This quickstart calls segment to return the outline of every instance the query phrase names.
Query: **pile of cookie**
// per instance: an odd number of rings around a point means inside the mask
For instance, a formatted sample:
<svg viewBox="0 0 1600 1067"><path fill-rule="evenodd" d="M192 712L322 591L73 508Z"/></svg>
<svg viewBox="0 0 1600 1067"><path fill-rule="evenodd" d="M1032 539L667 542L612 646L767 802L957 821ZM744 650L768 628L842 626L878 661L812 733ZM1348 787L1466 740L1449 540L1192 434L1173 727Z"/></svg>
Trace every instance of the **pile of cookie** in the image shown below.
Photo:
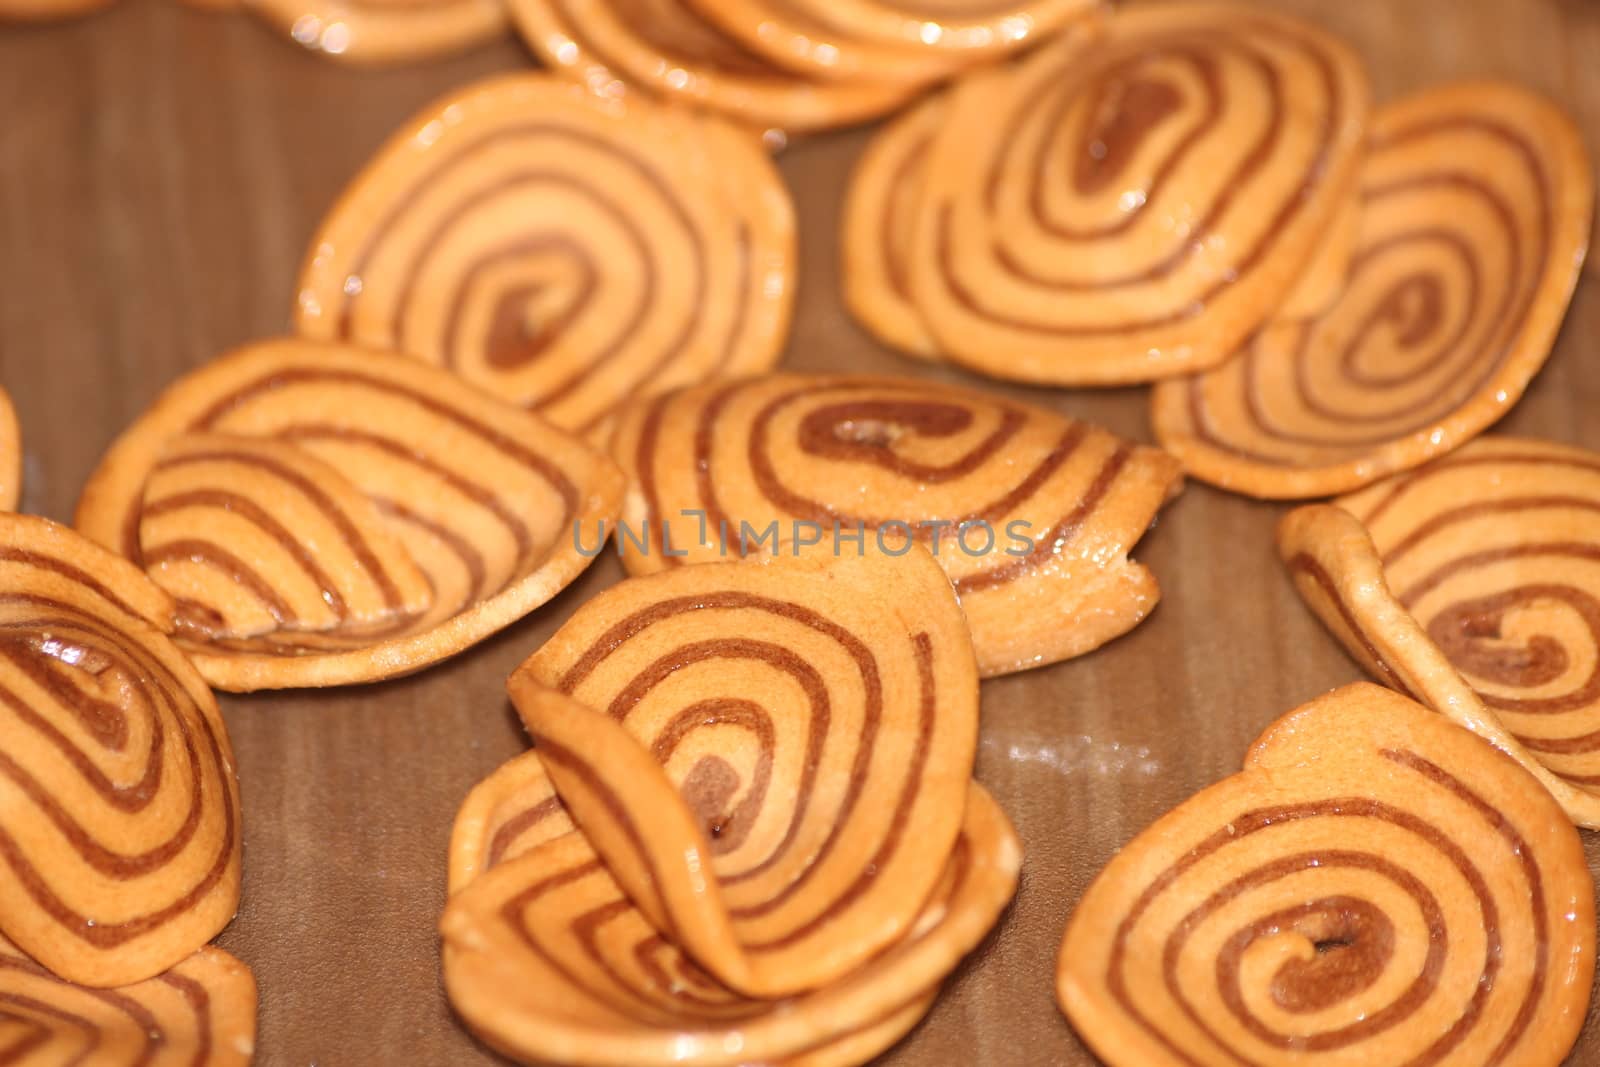
<svg viewBox="0 0 1600 1067"><path fill-rule="evenodd" d="M1316 1051L1383 1062L1558 1062L1575 1041L1594 972L1593 888L1574 824L1600 827L1600 456L1550 443L1477 436L1514 403L1548 355L1586 249L1593 175L1570 120L1528 91L1495 82L1446 86L1373 109L1361 61L1324 31L1257 7L1152 3L1109 15L1074 0L1032 3L1026 34L986 7L909 37L906 6L865 1L515 2L512 10L554 71L491 78L439 99L394 136L332 206L308 249L292 315L296 333L226 354L177 381L113 444L83 491L72 531L30 516L0 516L0 856L19 877L0 883L0 997L31 998L40 1047L69 1048L83 1026L134 1054L152 1040L201 1064L249 1060L255 990L243 965L207 945L238 906L240 824L231 750L212 692L361 684L424 670L541 608L611 545L631 576L583 605L507 682L534 746L476 786L456 817L442 930L445 988L460 1017L485 1043L525 1063L862 1063L906 1034L1013 897L1023 851L1000 805L973 781L980 680L1080 656L1134 628L1160 600L1156 579L1128 555L1189 474L1272 499L1348 495L1288 514L1278 541L1296 588L1377 680L1328 694L1269 727L1238 774L1183 804L1125 848L1085 894L1062 943L1057 992L1066 1015L1108 1063L1277 1062ZM794 207L759 133L855 121L1046 36L1049 42L923 99L879 133L852 178L843 231L845 300L868 330L906 353L1033 386L1152 383L1157 450L999 394L917 378L781 374L797 275ZM0 403L0 506L15 507L21 454L10 404ZM452 10L401 5L404 20Z"/></svg>

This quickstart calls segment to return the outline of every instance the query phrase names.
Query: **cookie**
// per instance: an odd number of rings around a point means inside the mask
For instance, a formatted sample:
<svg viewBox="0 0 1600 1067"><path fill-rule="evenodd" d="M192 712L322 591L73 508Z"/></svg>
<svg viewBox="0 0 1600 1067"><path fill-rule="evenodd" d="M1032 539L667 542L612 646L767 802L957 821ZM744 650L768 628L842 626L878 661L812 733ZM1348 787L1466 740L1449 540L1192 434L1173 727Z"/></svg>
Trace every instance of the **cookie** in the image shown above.
<svg viewBox="0 0 1600 1067"><path fill-rule="evenodd" d="M252 1061L255 1043L257 990L249 968L226 952L207 946L156 977L114 989L87 988L61 981L0 937L0 998L9 1037L2 1050L7 1063L30 1067L85 1064L95 1067L245 1067Z"/></svg>
<svg viewBox="0 0 1600 1067"><path fill-rule="evenodd" d="M372 67L391 66L452 55L506 35L508 18L504 0L240 0L246 6L306 50L354 66Z"/></svg>
<svg viewBox="0 0 1600 1067"><path fill-rule="evenodd" d="M619 883L647 918L724 985L752 997L783 997L835 981L907 935L949 860L959 831L976 744L977 678L965 621L946 577L928 553L841 555L811 550L799 555L753 563L714 563L626 581L589 601L512 676L507 688L563 801Z"/></svg>
<svg viewBox="0 0 1600 1067"><path fill-rule="evenodd" d="M1197 377L1161 384L1153 397L1153 423L1159 438L1195 476L1228 489L1265 498L1308 498L1353 490L1457 448L1505 415L1546 360L1572 294L1587 246L1594 194L1593 173L1576 126L1556 106L1523 88L1503 83L1471 81L1434 88L1387 106L1376 115L1360 178L1361 215L1351 275L1340 299L1312 320L1273 321L1224 365Z"/></svg>
<svg viewBox="0 0 1600 1067"><path fill-rule="evenodd" d="M1243 771L1203 791L1165 815L1121 850L1090 887L1070 920L1058 962L1058 999L1079 1034L1110 1067L1216 1063L1428 1063L1554 1065L1562 1062L1583 1024L1594 973L1594 889L1578 834L1546 791L1515 763L1467 731L1388 690L1359 682L1319 698L1273 723L1247 754Z"/></svg>
<svg viewBox="0 0 1600 1067"><path fill-rule="evenodd" d="M682 0L511 0L510 7L521 35L549 69L604 96L625 96L638 89L657 97L711 110L758 129L800 133L855 124L895 109L921 88L918 82L824 82L778 69L694 13Z"/></svg>
<svg viewBox="0 0 1600 1067"><path fill-rule="evenodd" d="M1312 506L1290 513L1280 529L1279 548L1304 599L1374 677L1438 710L1494 742L1536 775L1581 826L1600 827L1600 455L1560 444L1487 436L1434 463L1338 500L1338 507Z"/></svg>
<svg viewBox="0 0 1600 1067"><path fill-rule="evenodd" d="M579 832L544 841L483 871L451 896L442 921L445 987L458 1014L489 1045L518 1061L646 1067L659 1064L731 1065L756 1062L798 1067L844 1067L865 1062L898 1040L925 1014L941 981L991 928L1015 891L1021 846L1007 818L987 793L970 784L960 838L942 877L907 937L836 983L780 1000L751 1000L719 984L646 919Z"/></svg>
<svg viewBox="0 0 1600 1067"><path fill-rule="evenodd" d="M0 512L15 511L20 498L23 464L23 456L20 432L15 411L9 396L4 389L0 389Z"/></svg>
<svg viewBox="0 0 1600 1067"><path fill-rule="evenodd" d="M944 95L933 95L884 126L869 143L854 168L845 197L840 235L842 295L851 315L877 339L907 355L930 360L940 359L938 347L915 305L909 289L908 262L923 190L928 153L949 112Z"/></svg>
<svg viewBox="0 0 1600 1067"><path fill-rule="evenodd" d="M393 139L344 193L313 242L300 282L297 325L302 335L402 351L448 369L503 399L525 405L562 427L600 436L614 408L630 399L719 374L751 374L773 366L785 341L793 299L794 215L786 188L755 137L714 118L662 108L637 99L615 105L547 75L517 74L482 81L435 103Z"/></svg>
<svg viewBox="0 0 1600 1067"><path fill-rule="evenodd" d="M953 581L970 625L982 675L997 675L1081 655L1131 629L1155 607L1161 593L1154 577L1127 554L1180 486L1176 462L1158 450L1138 447L1084 423L971 390L911 379L778 375L696 387L635 406L620 420L612 451L628 472L630 486L616 544L629 571L646 573L725 556L772 554L778 540L809 541L845 554L912 535L933 553Z"/></svg>
<svg viewBox="0 0 1600 1067"><path fill-rule="evenodd" d="M1364 69L1348 46L1315 27L1255 6L1209 3L1149 3L1121 10L1093 37L1074 36L1040 49L1014 67L966 78L952 94L945 126L930 152L911 261L911 293L928 327L948 357L971 369L1008 380L1055 385L1118 385L1189 373L1222 362L1271 315L1293 288L1353 184L1370 100Z"/></svg>
<svg viewBox="0 0 1600 1067"><path fill-rule="evenodd" d="M168 636L174 625L174 602L134 567L69 530L39 517L0 514L0 828L0 856L8 873L0 881L0 934L64 981L94 987L122 986L150 979L195 953L230 921L238 905L240 882L239 798L230 743L213 695Z"/></svg>
<svg viewBox="0 0 1600 1067"><path fill-rule="evenodd" d="M283 339L242 348L185 376L119 438L92 477L78 505L77 525L88 537L138 562L178 600L178 640L212 686L235 691L369 682L414 672L456 654L542 605L581 573L594 556L581 550L618 513L623 477L610 460L572 436L416 360L337 345Z"/></svg>

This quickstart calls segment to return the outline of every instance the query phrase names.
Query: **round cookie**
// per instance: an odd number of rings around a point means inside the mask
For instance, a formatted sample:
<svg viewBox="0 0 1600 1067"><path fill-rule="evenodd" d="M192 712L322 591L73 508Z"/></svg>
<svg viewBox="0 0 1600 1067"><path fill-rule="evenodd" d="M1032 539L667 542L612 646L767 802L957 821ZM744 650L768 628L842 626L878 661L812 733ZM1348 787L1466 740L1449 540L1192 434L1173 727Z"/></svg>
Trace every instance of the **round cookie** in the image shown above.
<svg viewBox="0 0 1600 1067"><path fill-rule="evenodd" d="M1389 690L1359 682L1319 698L1275 722L1248 752L1243 771L1201 792L1165 815L1121 850L1088 889L1068 925L1058 963L1058 999L1077 1031L1110 1067L1221 1063L1423 1063L1555 1065L1563 1061L1583 1024L1595 968L1594 886L1577 832L1538 781L1481 739Z"/></svg>
<svg viewBox="0 0 1600 1067"><path fill-rule="evenodd" d="M1258 7L1206 2L1141 4L1112 16L1104 33L1048 44L1013 67L966 78L951 95L949 116L930 154L909 275L915 303L946 356L974 370L1008 380L1055 385L1119 385L1187 373L1222 362L1274 312L1296 283L1351 187L1365 130L1369 93L1361 62L1346 45L1318 28Z"/></svg>
<svg viewBox="0 0 1600 1067"><path fill-rule="evenodd" d="M944 95L933 95L884 126L872 139L855 166L845 197L840 234L842 295L853 317L880 341L907 355L926 360L940 360L938 347L911 298L908 277L908 264L925 178L925 167L929 151L949 112Z"/></svg>
<svg viewBox="0 0 1600 1067"><path fill-rule="evenodd" d="M0 514L0 785L0 935L66 982L103 989L150 979L195 953L233 918L241 889L239 795L230 743L213 695L173 642L174 603L133 566L63 527L37 517Z"/></svg>
<svg viewBox="0 0 1600 1067"><path fill-rule="evenodd" d="M631 481L617 544L627 569L644 574L690 562L767 551L778 537L805 539L845 552L910 534L932 552L956 585L984 677L1007 673L1081 655L1132 629L1155 608L1161 594L1154 575L1127 555L1181 485L1176 462L1158 450L1138 447L1090 425L970 390L912 379L778 375L685 389L632 407L621 418L612 448ZM643 533L650 542L642 551L626 533Z"/></svg>
<svg viewBox="0 0 1600 1067"><path fill-rule="evenodd" d="M751 997L780 998L837 981L907 935L944 871L958 839L977 740L977 677L966 625L947 578L927 552L913 549L900 556L870 550L837 556L816 550L757 562L712 563L626 581L590 600L511 677L507 687L564 804L619 884L647 918L723 984Z"/></svg>
<svg viewBox="0 0 1600 1067"><path fill-rule="evenodd" d="M618 514L623 478L613 463L585 443L521 410L498 402L443 371L404 357L299 340L257 343L203 366L175 384L112 446L78 502L77 526L92 539L138 562L178 600L179 640L212 686L232 690L335 685L381 680L416 671L456 654L544 604L586 568L594 556L580 551Z"/></svg>
<svg viewBox="0 0 1600 1067"><path fill-rule="evenodd" d="M1578 824L1600 827L1600 595L1600 454L1548 442L1484 436L1445 458L1338 500L1338 507L1312 506L1290 513L1279 531L1279 548L1304 599L1375 678L1431 706L1507 751L1540 779Z"/></svg>
<svg viewBox="0 0 1600 1067"><path fill-rule="evenodd" d="M662 108L633 97L624 104L603 102L579 87L545 75L517 74L482 81L435 103L396 136L345 191L312 242L299 288L297 326L302 335L401 351L449 369L500 398L525 405L562 427L601 436L615 407L633 398L722 374L751 374L773 366L786 339L794 292L794 215L788 192L757 139L715 118Z"/></svg>
<svg viewBox="0 0 1600 1067"><path fill-rule="evenodd" d="M624 96L635 86L657 96L722 113L731 119L765 130L803 132L855 124L892 110L918 91L919 83L890 81L866 83L823 82L777 69L705 21L679 0L511 0L511 10L522 35L548 68L605 96Z"/></svg>
<svg viewBox="0 0 1600 1067"><path fill-rule="evenodd" d="M1022 852L1013 828L988 794L974 783L969 788L961 834L945 873L908 937L839 982L777 1001L747 999L715 982L642 916L578 832L528 845L520 838L495 862L478 850L468 862L480 870L453 893L442 920L445 987L456 1010L480 1039L519 1062L647 1066L682 1063L731 1066L758 1061L792 1067L847 1067L865 1062L898 1040L926 1014L940 982L992 927L1015 890ZM499 792L500 827L539 820L544 794L535 787L519 797L514 791ZM458 858L488 843L473 815L468 833L459 820L452 853ZM540 758L532 752L493 775L531 776L520 767Z"/></svg>
<svg viewBox="0 0 1600 1067"><path fill-rule="evenodd" d="M1359 234L1350 275L1341 297L1313 319L1273 321L1224 365L1196 377L1160 384L1153 397L1152 418L1158 437L1196 477L1234 491L1265 498L1308 498L1351 490L1454 449L1498 420L1516 403L1549 354L1576 282L1587 246L1594 194L1593 175L1578 129L1557 107L1527 90L1506 83L1474 82L1437 87L1385 107L1377 114L1361 172Z"/></svg>
<svg viewBox="0 0 1600 1067"><path fill-rule="evenodd" d="M9 396L4 389L0 387L0 512L15 511L20 498L23 467L23 455L20 431L15 411Z"/></svg>
<svg viewBox="0 0 1600 1067"><path fill-rule="evenodd" d="M8 1032L17 1039L6 1043L6 1062L24 1067L89 1064L95 1067L246 1067L254 1059L257 989L249 968L226 952L208 946L152 979L112 989L87 988L61 981L0 937L0 997Z"/></svg>
<svg viewBox="0 0 1600 1067"><path fill-rule="evenodd" d="M244 5L307 50L353 66L374 67L396 65L453 55L505 35L509 18L503 0L239 0Z"/></svg>

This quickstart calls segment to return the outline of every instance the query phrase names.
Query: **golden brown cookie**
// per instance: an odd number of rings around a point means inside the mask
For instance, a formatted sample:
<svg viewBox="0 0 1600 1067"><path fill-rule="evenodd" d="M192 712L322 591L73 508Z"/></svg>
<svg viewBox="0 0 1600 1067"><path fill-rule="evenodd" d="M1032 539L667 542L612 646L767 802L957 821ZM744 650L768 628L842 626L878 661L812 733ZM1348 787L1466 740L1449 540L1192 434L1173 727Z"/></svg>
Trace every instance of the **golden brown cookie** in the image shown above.
<svg viewBox="0 0 1600 1067"><path fill-rule="evenodd" d="M638 99L611 104L547 75L517 74L482 81L434 104L387 145L345 192L314 240L301 277L297 322L302 334L406 352L453 371L505 400L526 404L561 427L599 433L616 407L629 399L722 374L751 374L773 366L786 339L793 297L794 217L787 190L755 137L714 118L659 107Z"/></svg>
<svg viewBox="0 0 1600 1067"><path fill-rule="evenodd" d="M1209 2L1144 4L1120 10L1097 37L1074 36L1044 47L1014 67L968 78L952 93L948 118L929 156L909 279L916 304L945 354L974 370L1011 380L1060 385L1114 385L1172 376L1218 364L1275 311L1296 283L1352 184L1368 111L1368 86L1360 61L1346 45L1319 29L1261 7Z"/></svg>
<svg viewBox="0 0 1600 1067"><path fill-rule="evenodd" d="M1505 1064L1539 1067L1561 1063L1584 1022L1595 964L1594 887L1577 833L1538 781L1481 739L1389 690L1359 682L1325 695L1276 721L1251 748L1242 771L1183 802L1124 847L1091 885L1067 927L1058 965L1058 999L1079 1034L1110 1067L1236 1063Z"/></svg>
<svg viewBox="0 0 1600 1067"><path fill-rule="evenodd" d="M133 566L68 529L38 517L0 514L0 868L0 934L67 982L96 987L122 986L150 979L195 953L234 917L241 885L239 799L230 743L213 695L170 639L175 605Z"/></svg>
<svg viewBox="0 0 1600 1067"><path fill-rule="evenodd" d="M853 317L880 341L908 355L933 361L941 358L937 347L910 295L908 263L925 180L927 155L949 112L944 94L930 97L884 126L872 139L856 164L846 193L840 234L842 289L844 300Z"/></svg>
<svg viewBox="0 0 1600 1067"><path fill-rule="evenodd" d="M618 512L623 480L615 465L580 440L416 360L330 344L285 339L246 347L202 367L178 382L114 444L82 494L76 524L91 538L142 564L179 602L179 640L210 684L230 691L371 682L413 672L455 654L541 606L584 570L593 557L581 551Z"/></svg>
<svg viewBox="0 0 1600 1067"><path fill-rule="evenodd" d="M352 65L368 67L388 66L447 56L504 36L509 20L504 0L239 0L306 50Z"/></svg>
<svg viewBox="0 0 1600 1067"><path fill-rule="evenodd" d="M1527 90L1506 83L1477 82L1433 88L1384 108L1376 116L1360 179L1361 217L1352 273L1342 295L1321 315L1305 321L1274 321L1227 363L1203 375L1160 385L1152 401L1156 434L1197 478L1260 498L1306 498L1351 490L1450 451L1484 430L1514 405L1546 359L1566 310L1587 247L1594 192L1592 171L1577 128L1557 107Z"/></svg>
<svg viewBox="0 0 1600 1067"><path fill-rule="evenodd" d="M22 443L16 413L9 396L4 389L0 387L0 512L14 511L17 507L20 497L23 463Z"/></svg>
<svg viewBox="0 0 1600 1067"><path fill-rule="evenodd" d="M722 983L752 997L781 997L834 982L907 934L945 868L959 831L976 744L977 675L965 623L945 575L927 552L842 554L814 551L755 563L713 563L625 581L588 602L514 674L507 686L563 803L644 916Z"/></svg>
<svg viewBox="0 0 1600 1067"><path fill-rule="evenodd" d="M0 1061L18 1067L244 1067L252 1061L255 1044L257 990L249 968L227 953L208 945L154 978L112 989L91 988L63 982L0 937Z"/></svg>
<svg viewBox="0 0 1600 1067"><path fill-rule="evenodd" d="M511 0L510 7L521 34L549 69L604 96L624 96L632 89L714 111L762 130L802 132L855 124L894 109L919 90L919 83L889 81L848 83L819 81L776 68L693 12L682 0Z"/></svg>
<svg viewBox="0 0 1600 1067"><path fill-rule="evenodd" d="M1433 463L1324 506L1301 508L1285 518L1278 544L1304 599L1374 677L1446 714L1512 754L1542 781L1578 823L1600 827L1600 454L1545 442L1486 436Z"/></svg>
<svg viewBox="0 0 1600 1067"><path fill-rule="evenodd" d="M969 622L981 672L988 677L1085 654L1132 628L1154 608L1161 593L1154 577L1127 554L1180 486L1176 462L1157 450L1132 445L1085 423L971 390L910 379L778 375L700 386L646 402L625 412L612 447L631 480L616 546L630 572L645 573L728 555L772 553L774 542L807 540L846 554L912 534L933 552L953 580Z"/></svg>
<svg viewBox="0 0 1600 1067"><path fill-rule="evenodd" d="M970 784L961 835L943 875L907 937L835 984L780 1000L750 1000L722 986L651 925L578 832L551 839L496 864L480 861L485 871L452 896L442 921L445 985L455 1009L482 1040L518 1061L649 1067L658 1064L732 1065L757 1062L796 1067L842 1067L863 1063L899 1039L925 1014L941 981L992 927L1015 890L1022 850L1011 824L987 793Z"/></svg>

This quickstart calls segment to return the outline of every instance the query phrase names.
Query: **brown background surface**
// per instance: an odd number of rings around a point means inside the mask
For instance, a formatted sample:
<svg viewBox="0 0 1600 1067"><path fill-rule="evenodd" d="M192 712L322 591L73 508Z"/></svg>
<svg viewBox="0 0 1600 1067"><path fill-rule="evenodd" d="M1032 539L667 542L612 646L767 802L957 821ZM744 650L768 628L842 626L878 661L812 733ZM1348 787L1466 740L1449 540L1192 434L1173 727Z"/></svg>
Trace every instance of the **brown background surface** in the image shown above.
<svg viewBox="0 0 1600 1067"><path fill-rule="evenodd" d="M489 72L529 65L512 41L452 61L386 73L354 72L300 53L246 16L210 15L154 0L130 0L100 17L47 28L0 28L0 374L20 409L27 451L26 509L66 520L89 469L116 433L172 378L230 346L285 330L300 254L324 208L391 129L440 92ZM1138 552L1164 584L1165 604L1135 633L1082 660L986 684L978 774L1016 820L1028 852L1019 898L985 948L956 975L927 1022L881 1061L895 1065L1092 1063L1052 1003L1053 959L1064 922L1083 888L1121 843L1193 791L1235 770L1247 745L1275 715L1359 673L1296 600L1270 548L1277 507L1249 502L1193 484ZM436 920L443 904L445 847L454 810L470 786L525 745L502 691L502 678L585 598L618 579L616 560L605 560L542 612L450 663L413 679L363 689L224 699L246 802L243 909L220 943L253 965L261 986L259 1062L266 1066L497 1063L455 1024L439 987ZM1589 0L1295 0L1283 4L1346 34L1369 60L1380 100L1444 77L1514 77L1565 102L1600 146L1600 4ZM958 375L899 360L873 344L843 313L835 286L836 214L846 171L867 136L859 130L798 143L781 157L805 227L800 302L788 367ZM1600 266L1589 267L1552 360L1503 429L1600 446ZM1147 440L1144 392L1006 391ZM1600 1064L1600 1017L1592 1014L1574 1062ZM1585 835L1592 867L1600 863L1600 835Z"/></svg>

